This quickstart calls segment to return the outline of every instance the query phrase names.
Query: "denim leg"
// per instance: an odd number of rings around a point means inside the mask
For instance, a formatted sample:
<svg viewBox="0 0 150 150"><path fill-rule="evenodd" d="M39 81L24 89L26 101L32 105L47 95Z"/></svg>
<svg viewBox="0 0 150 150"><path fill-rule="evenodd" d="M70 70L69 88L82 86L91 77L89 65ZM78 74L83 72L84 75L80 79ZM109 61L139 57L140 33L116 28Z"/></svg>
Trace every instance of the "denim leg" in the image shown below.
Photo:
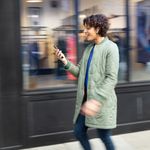
<svg viewBox="0 0 150 150"><path fill-rule="evenodd" d="M115 150L115 148L111 138L111 130L109 129L97 129L97 131L98 135L104 144L106 148L106 150Z"/></svg>
<svg viewBox="0 0 150 150"><path fill-rule="evenodd" d="M85 116L84 116L80 114L79 115L75 125L74 130L75 137L77 138L84 149L85 150L91 150L90 144L88 139L87 132L88 127L85 126Z"/></svg>

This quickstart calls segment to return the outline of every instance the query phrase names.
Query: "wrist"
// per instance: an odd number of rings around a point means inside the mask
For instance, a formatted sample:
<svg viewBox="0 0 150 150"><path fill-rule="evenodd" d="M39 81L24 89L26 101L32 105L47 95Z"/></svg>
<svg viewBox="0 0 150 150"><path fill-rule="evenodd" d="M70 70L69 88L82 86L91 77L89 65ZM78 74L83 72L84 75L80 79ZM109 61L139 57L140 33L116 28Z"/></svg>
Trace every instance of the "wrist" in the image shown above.
<svg viewBox="0 0 150 150"><path fill-rule="evenodd" d="M66 58L63 62L64 66L66 66L68 62Z"/></svg>

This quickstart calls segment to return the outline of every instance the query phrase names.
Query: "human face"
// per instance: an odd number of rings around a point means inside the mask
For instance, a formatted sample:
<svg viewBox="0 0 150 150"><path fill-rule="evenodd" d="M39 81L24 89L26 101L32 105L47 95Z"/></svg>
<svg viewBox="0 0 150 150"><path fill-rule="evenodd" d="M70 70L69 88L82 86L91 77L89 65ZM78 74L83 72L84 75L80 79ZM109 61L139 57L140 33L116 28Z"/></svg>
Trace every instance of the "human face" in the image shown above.
<svg viewBox="0 0 150 150"><path fill-rule="evenodd" d="M94 27L90 27L86 25L85 26L84 28L85 40L90 41L95 41L98 37L98 35L96 29Z"/></svg>

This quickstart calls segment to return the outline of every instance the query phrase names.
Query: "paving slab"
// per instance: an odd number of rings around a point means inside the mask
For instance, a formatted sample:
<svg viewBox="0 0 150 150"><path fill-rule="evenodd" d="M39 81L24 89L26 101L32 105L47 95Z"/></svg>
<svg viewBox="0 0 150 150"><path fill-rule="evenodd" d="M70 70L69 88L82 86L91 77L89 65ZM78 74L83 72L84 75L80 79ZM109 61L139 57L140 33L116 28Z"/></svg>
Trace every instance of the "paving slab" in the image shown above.
<svg viewBox="0 0 150 150"><path fill-rule="evenodd" d="M150 150L150 130L146 130L146 131L137 132L125 134L123 134L112 136L112 141L113 139L116 149L117 150ZM59 144L46 146L32 148L24 149L25 150L83 150L78 141L74 141L76 142L71 142ZM90 141L92 149L93 150L105 150L104 146L100 139L96 138L95 139L91 139Z"/></svg>

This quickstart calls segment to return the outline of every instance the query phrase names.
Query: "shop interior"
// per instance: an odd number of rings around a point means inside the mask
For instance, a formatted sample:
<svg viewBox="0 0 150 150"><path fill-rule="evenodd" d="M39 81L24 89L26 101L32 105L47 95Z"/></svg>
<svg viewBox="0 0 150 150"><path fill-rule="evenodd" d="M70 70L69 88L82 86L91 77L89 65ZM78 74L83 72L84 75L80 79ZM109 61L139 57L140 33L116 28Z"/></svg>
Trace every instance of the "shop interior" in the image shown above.
<svg viewBox="0 0 150 150"><path fill-rule="evenodd" d="M82 22L85 17L92 14L103 13L109 18L110 22L110 29L108 33L108 37L117 44L119 48L120 58L119 77L118 75L119 83L124 83L128 82L126 78L129 67L127 61L130 61L130 82L139 81L143 81L150 80L150 37L150 27L150 11L147 6L150 2L147 0L140 1L136 0L131 0L130 9L131 9L130 18L130 25L131 46L130 50L127 49L126 36L126 17L125 9L126 5L124 0L117 1L109 0L105 1L91 0L80 0L79 2L78 21L79 25L78 41L76 41L76 30L76 21L75 17L76 13L74 0L61 0L63 1L55 0L21 0L20 18L21 24L20 30L21 32L21 46L22 62L23 82L23 86L24 90L31 90L51 88L70 87L75 87L77 79L72 75L64 70L63 65L54 55L54 45L58 45L57 46L67 57L71 61L77 65L79 58L81 58L83 52L87 44L84 40L82 33L83 27ZM142 43L146 38L148 44L143 48ZM140 23L141 18L145 19L145 23L144 26ZM128 54L130 58L127 60Z"/></svg>

